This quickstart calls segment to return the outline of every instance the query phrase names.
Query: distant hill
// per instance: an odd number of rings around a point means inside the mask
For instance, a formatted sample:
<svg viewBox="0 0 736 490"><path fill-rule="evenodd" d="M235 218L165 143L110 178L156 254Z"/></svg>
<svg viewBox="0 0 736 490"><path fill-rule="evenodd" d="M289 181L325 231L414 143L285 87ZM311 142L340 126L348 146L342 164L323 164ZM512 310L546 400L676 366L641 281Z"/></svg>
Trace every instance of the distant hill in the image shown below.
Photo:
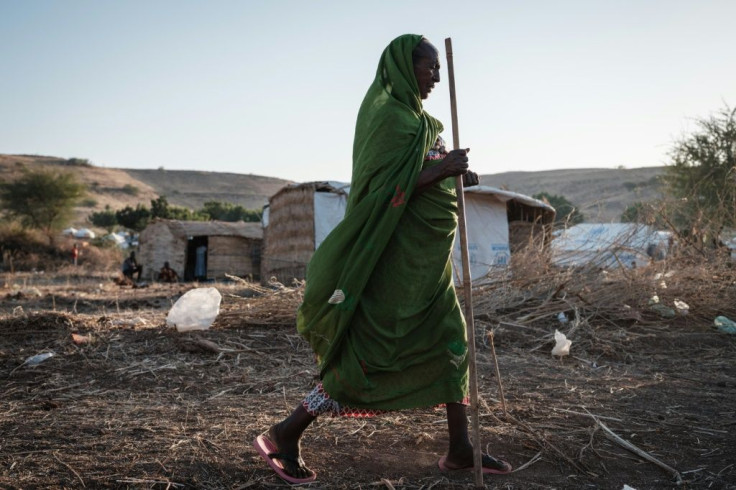
<svg viewBox="0 0 736 490"><path fill-rule="evenodd" d="M81 164L68 160L56 157L21 155L0 155L0 179L6 181L15 179L25 170L31 170L44 168L56 171L66 171L75 174L79 180L87 185L88 192L86 197L75 210L75 217L71 226L78 228L91 226L87 221L87 216L95 211L103 210L107 204L115 210L128 206L136 206L139 202L150 206L150 200L158 197L157 192L149 185L130 176L126 171L118 169L112 169Z"/></svg>
<svg viewBox="0 0 736 490"><path fill-rule="evenodd" d="M584 215L586 222L617 222L627 206L637 201L647 201L660 198L660 177L665 173L665 167L646 167L631 169L569 169L531 172L508 172L481 176L482 184L497 187L528 195L544 192L554 195L562 195L579 208Z"/></svg>
<svg viewBox="0 0 736 490"><path fill-rule="evenodd" d="M197 209L201 208L205 202L210 201L228 202L241 205L248 209L259 209L267 202L268 198L292 181L250 174L223 173L217 172L191 171L125 169L127 174L153 188L157 194L166 196L169 203L174 205Z"/></svg>
<svg viewBox="0 0 736 490"><path fill-rule="evenodd" d="M199 210L206 201L219 201L242 205L247 208L259 208L282 187L292 181L258 175L197 171L117 169L89 165L84 160L30 155L0 155L0 180L14 179L25 169L45 167L74 172L89 188L88 196L78 208L73 226L89 226L85 219L91 212L102 210L107 204L114 210L139 204L150 206L151 200L164 194L170 204ZM632 169L572 169L530 172L508 172L481 176L484 184L530 195L542 192L564 196L584 213L586 222L605 222L618 221L623 210L632 202L656 199L659 195L659 178L664 172L665 167L648 167Z"/></svg>
<svg viewBox="0 0 736 490"><path fill-rule="evenodd" d="M77 208L72 226L79 227L90 227L86 217L93 212L103 210L107 204L114 210L139 204L150 206L150 201L164 194L170 204L199 210L206 201L230 202L250 209L263 207L267 199L290 181L276 178L253 175L211 172L163 170L142 170L106 168L87 164L84 160L32 155L0 155L0 180L14 180L26 169L46 168L74 173L88 188L88 195Z"/></svg>

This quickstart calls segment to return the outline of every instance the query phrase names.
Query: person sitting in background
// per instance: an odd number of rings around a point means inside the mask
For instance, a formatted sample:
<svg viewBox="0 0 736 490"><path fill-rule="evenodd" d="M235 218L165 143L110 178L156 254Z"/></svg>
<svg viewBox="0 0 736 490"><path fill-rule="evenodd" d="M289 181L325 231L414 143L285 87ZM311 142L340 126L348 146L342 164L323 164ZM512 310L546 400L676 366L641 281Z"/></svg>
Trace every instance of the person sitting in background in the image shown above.
<svg viewBox="0 0 736 490"><path fill-rule="evenodd" d="M175 283L179 281L179 277L176 271L170 268L169 262L165 262L158 275L158 280L161 282L171 283Z"/></svg>
<svg viewBox="0 0 736 490"><path fill-rule="evenodd" d="M142 266L138 265L135 255L135 252L131 251L129 257L125 259L122 265L122 271L124 276L132 281L133 279L133 275L137 273L136 282L140 282L142 271Z"/></svg>

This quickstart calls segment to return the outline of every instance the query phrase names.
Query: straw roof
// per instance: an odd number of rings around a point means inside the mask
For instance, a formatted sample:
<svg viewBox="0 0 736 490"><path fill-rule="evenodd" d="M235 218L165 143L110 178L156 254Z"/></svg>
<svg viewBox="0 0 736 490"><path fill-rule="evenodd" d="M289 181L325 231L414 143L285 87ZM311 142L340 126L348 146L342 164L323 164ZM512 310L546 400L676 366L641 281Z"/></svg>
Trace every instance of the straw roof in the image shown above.
<svg viewBox="0 0 736 490"><path fill-rule="evenodd" d="M241 221L235 222L213 221L191 221L169 220L157 220L156 223L164 223L169 227L174 235L181 236L234 236L252 239L261 239L263 235L262 228L260 222L245 222Z"/></svg>
<svg viewBox="0 0 736 490"><path fill-rule="evenodd" d="M338 193L343 192L349 193L350 187L350 183L337 181L313 181L309 182L288 184L281 188L279 191L269 198L269 202L283 193L291 191L295 189L304 189L311 190L315 192L334 192Z"/></svg>

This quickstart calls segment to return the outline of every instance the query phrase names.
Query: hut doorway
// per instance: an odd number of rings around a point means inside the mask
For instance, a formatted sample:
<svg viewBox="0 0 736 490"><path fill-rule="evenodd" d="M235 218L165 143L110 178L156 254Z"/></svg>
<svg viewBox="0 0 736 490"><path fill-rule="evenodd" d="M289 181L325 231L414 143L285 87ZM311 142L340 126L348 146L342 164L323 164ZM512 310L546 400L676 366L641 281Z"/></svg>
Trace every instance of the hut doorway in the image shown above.
<svg viewBox="0 0 736 490"><path fill-rule="evenodd" d="M194 236L188 238L186 260L184 278L185 281L193 281L191 280L203 281L207 279L207 260L208 240L208 236Z"/></svg>

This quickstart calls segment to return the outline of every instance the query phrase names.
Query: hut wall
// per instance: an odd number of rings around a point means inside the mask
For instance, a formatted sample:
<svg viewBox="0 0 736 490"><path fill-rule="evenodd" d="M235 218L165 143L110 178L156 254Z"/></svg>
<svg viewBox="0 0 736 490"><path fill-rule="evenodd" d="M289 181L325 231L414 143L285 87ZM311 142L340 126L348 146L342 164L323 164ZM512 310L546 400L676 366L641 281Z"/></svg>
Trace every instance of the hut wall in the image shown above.
<svg viewBox="0 0 736 490"><path fill-rule="evenodd" d="M273 276L282 283L290 284L293 278L304 279L307 264L315 250L314 225L314 189L310 186L290 188L276 195L270 200L269 225L264 231L264 251L262 255L261 270L261 280L267 283Z"/></svg>
<svg viewBox="0 0 736 490"><path fill-rule="evenodd" d="M258 260L260 253L260 240L250 239L234 236L210 236L208 240L207 263L207 276L211 279L224 279L226 274L234 275L242 278L251 277L258 278L259 274Z"/></svg>
<svg viewBox="0 0 736 490"><path fill-rule="evenodd" d="M539 252L543 251L551 239L551 235L554 218L554 213L539 207L534 207L512 200L507 203L507 214L509 226L509 238L510 250L512 254L530 249Z"/></svg>
<svg viewBox="0 0 736 490"><path fill-rule="evenodd" d="M519 221L513 221L509 223L509 239L511 254L511 270L513 274L522 277L530 277L542 275L548 265L550 252L548 244L551 236L552 224L542 224L539 220L535 222Z"/></svg>
<svg viewBox="0 0 736 490"><path fill-rule="evenodd" d="M186 237L175 234L168 223L162 221L149 224L141 233L139 239L139 251L137 255L138 261L143 268L142 278L151 281L156 279L158 272L167 260L171 267L183 278L186 256Z"/></svg>
<svg viewBox="0 0 736 490"><path fill-rule="evenodd" d="M538 223L534 223L523 221L513 221L509 223L509 238L510 250L512 254L523 251L530 247L536 250L540 251L544 248L545 240L545 226Z"/></svg>

